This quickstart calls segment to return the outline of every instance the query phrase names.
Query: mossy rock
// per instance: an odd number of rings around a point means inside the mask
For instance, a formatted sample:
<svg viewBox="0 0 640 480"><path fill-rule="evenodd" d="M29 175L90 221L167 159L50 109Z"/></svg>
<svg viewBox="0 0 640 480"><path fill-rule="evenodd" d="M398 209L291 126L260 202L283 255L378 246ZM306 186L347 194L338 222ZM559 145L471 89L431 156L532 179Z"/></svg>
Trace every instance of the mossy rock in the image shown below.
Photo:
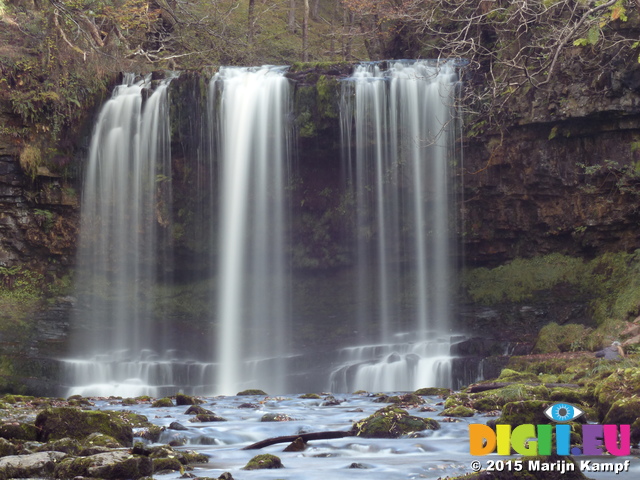
<svg viewBox="0 0 640 480"><path fill-rule="evenodd" d="M473 400L473 408L478 411L483 412L487 412L494 411L502 407L501 406L495 397L487 396L488 397L483 397Z"/></svg>
<svg viewBox="0 0 640 480"><path fill-rule="evenodd" d="M603 423L606 424L621 424L632 425L640 416L640 398L625 398L615 401L605 416Z"/></svg>
<svg viewBox="0 0 640 480"><path fill-rule="evenodd" d="M286 414L280 413L267 413L262 416L260 421L263 422L282 422L293 421L294 419L290 416Z"/></svg>
<svg viewBox="0 0 640 480"><path fill-rule="evenodd" d="M17 451L17 448L13 443L8 440L4 438L0 438L0 457L8 456L12 455L16 455Z"/></svg>
<svg viewBox="0 0 640 480"><path fill-rule="evenodd" d="M391 403L399 405L420 405L426 403L424 399L420 396L414 393L406 393L408 394L391 396L382 395L376 398L373 402L380 403Z"/></svg>
<svg viewBox="0 0 640 480"><path fill-rule="evenodd" d="M173 402L170 398L166 397L160 399L158 399L152 403L151 407L156 408L172 407L174 406Z"/></svg>
<svg viewBox="0 0 640 480"><path fill-rule="evenodd" d="M463 393L455 393L446 398L444 405L445 409L452 408L459 406L469 406L471 403L471 398L469 394Z"/></svg>
<svg viewBox="0 0 640 480"><path fill-rule="evenodd" d="M640 418L637 418L631 425L631 441L632 445L636 445L640 444Z"/></svg>
<svg viewBox="0 0 640 480"><path fill-rule="evenodd" d="M532 400L507 403L502 409L502 414L496 422L498 424L507 424L513 427L523 424L548 424L550 421L543 412L553 403L548 401Z"/></svg>
<svg viewBox="0 0 640 480"><path fill-rule="evenodd" d="M398 438L409 433L426 430L437 430L441 427L438 422L432 419L412 416L404 409L394 406L388 406L377 411L368 417L354 424L351 431L357 436L368 438Z"/></svg>
<svg viewBox="0 0 640 480"><path fill-rule="evenodd" d="M189 405L197 405L203 403L203 401L194 397L180 393L176 394L176 405L180 406Z"/></svg>
<svg viewBox="0 0 640 480"><path fill-rule="evenodd" d="M425 388L421 388L412 393L416 395L423 396L431 396L448 397L453 391L447 388L435 387L427 387Z"/></svg>
<svg viewBox="0 0 640 480"><path fill-rule="evenodd" d="M191 405L184 413L184 414L189 415L196 415L205 414L210 415L214 413L210 410L206 409L199 405Z"/></svg>
<svg viewBox="0 0 640 480"><path fill-rule="evenodd" d="M284 468L281 461L279 457L269 454L263 454L253 457L242 470L272 469Z"/></svg>
<svg viewBox="0 0 640 480"><path fill-rule="evenodd" d="M204 423L211 422L225 422L228 420L214 413L213 413L208 414L198 414L194 417L190 418L189 421L193 423L200 422Z"/></svg>
<svg viewBox="0 0 640 480"><path fill-rule="evenodd" d="M111 448L119 448L123 446L123 445L111 436L96 432L90 435L85 439L84 444L92 446L97 446Z"/></svg>
<svg viewBox="0 0 640 480"><path fill-rule="evenodd" d="M268 394L262 390L258 389L248 389L237 393L237 396L267 396Z"/></svg>
<svg viewBox="0 0 640 480"><path fill-rule="evenodd" d="M182 455L180 459L184 459L185 464L205 464L209 462L209 458L206 454L200 453L193 451L181 451Z"/></svg>
<svg viewBox="0 0 640 480"><path fill-rule="evenodd" d="M85 457L69 458L63 460L56 465L54 473L55 478L64 478L87 477L104 479L108 480L137 479L151 475L153 471L152 460L146 456L132 455L127 451L118 450Z"/></svg>
<svg viewBox="0 0 640 480"><path fill-rule="evenodd" d="M125 406L130 406L137 405L138 403L136 399L134 398L124 398L122 401L122 405Z"/></svg>
<svg viewBox="0 0 640 480"><path fill-rule="evenodd" d="M152 425L139 432L137 436L149 441L152 443L157 443L161 435L165 430L165 428L157 425Z"/></svg>
<svg viewBox="0 0 640 480"><path fill-rule="evenodd" d="M82 450L84 448L82 443L76 439L66 437L64 438L48 442L42 445L35 450L38 451L54 451L66 453L72 455L78 455Z"/></svg>
<svg viewBox="0 0 640 480"><path fill-rule="evenodd" d="M558 387L552 389L549 396L549 399L555 402L562 402L574 404L578 405L581 404L590 397L589 396L585 388L576 388L574 389L570 388Z"/></svg>
<svg viewBox="0 0 640 480"><path fill-rule="evenodd" d="M68 437L82 441L94 433L101 433L112 437L125 446L131 446L133 438L132 427L116 414L112 412L90 411L85 411L69 407L48 408L37 415L34 426L39 430L38 440L43 442Z"/></svg>
<svg viewBox="0 0 640 480"><path fill-rule="evenodd" d="M36 441L38 438L38 429L33 424L25 423L7 423L0 425L0 437L10 440L29 441Z"/></svg>
<svg viewBox="0 0 640 480"><path fill-rule="evenodd" d="M152 464L153 472L154 474L159 472L166 471L180 471L183 467L182 463L176 458L152 458Z"/></svg>
<svg viewBox="0 0 640 480"><path fill-rule="evenodd" d="M629 368L625 369L618 369L596 384L593 393L596 399L596 405L598 416L598 421L602 422L607 413L616 401L625 398L629 398L640 395L640 369L634 368Z"/></svg>
<svg viewBox="0 0 640 480"><path fill-rule="evenodd" d="M530 373L524 373L516 371L511 369L506 368L501 371L500 375L496 381L503 382L516 382L539 383L540 381L537 374Z"/></svg>
<svg viewBox="0 0 640 480"><path fill-rule="evenodd" d="M474 416L476 412L472 409L467 407L460 406L455 407L443 410L440 414L440 416L457 417L470 417Z"/></svg>
<svg viewBox="0 0 640 480"><path fill-rule="evenodd" d="M469 393L465 403L461 404L479 411L491 411L500 409L508 403L520 401L535 400L547 400L550 395L550 390L546 387L542 385L534 385L512 384L501 388L470 394ZM446 403L444 407L448 407Z"/></svg>
<svg viewBox="0 0 640 480"><path fill-rule="evenodd" d="M298 398L303 399L320 399L323 398L319 395L315 393L307 393L299 396Z"/></svg>

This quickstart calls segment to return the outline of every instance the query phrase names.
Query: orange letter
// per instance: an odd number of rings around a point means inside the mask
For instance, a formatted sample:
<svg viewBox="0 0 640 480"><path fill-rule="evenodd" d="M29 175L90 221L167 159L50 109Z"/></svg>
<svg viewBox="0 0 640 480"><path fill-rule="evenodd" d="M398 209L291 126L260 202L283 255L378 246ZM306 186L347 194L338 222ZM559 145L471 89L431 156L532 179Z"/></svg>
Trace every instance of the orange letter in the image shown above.
<svg viewBox="0 0 640 480"><path fill-rule="evenodd" d="M491 428L484 424L469 424L470 444L470 454L476 456L481 456L489 454L493 452L496 446L496 434Z"/></svg>

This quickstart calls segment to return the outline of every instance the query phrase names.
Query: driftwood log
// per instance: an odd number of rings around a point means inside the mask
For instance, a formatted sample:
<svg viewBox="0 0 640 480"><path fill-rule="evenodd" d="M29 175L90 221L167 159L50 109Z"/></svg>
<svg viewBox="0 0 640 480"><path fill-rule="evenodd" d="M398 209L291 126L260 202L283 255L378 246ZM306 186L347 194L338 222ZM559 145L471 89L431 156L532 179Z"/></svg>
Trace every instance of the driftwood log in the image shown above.
<svg viewBox="0 0 640 480"><path fill-rule="evenodd" d="M580 388L580 386L576 384L554 383L539 384L535 383L519 382L493 382L491 383L474 384L467 387L467 393L476 393L496 389L502 388L511 385L516 384L534 386L544 386L548 388Z"/></svg>
<svg viewBox="0 0 640 480"><path fill-rule="evenodd" d="M260 449L275 444L295 441L297 438L301 438L305 442L312 440L318 440L333 439L354 436L354 433L350 431L327 431L323 432L318 432L292 435L269 438L244 447L243 450Z"/></svg>

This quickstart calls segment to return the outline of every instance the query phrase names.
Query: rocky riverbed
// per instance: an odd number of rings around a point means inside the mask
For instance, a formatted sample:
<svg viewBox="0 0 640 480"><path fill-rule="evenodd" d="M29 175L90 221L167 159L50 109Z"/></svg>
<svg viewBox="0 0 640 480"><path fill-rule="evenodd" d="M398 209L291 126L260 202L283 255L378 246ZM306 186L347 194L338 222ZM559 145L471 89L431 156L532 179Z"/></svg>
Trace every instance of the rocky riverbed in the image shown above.
<svg viewBox="0 0 640 480"><path fill-rule="evenodd" d="M636 397L640 392L640 371L637 358L617 362L598 361L589 354L537 358L515 357L498 378L456 393L445 389L422 389L415 392L272 395L259 391L240 392L236 396L190 397L179 393L170 398L82 398L55 399L6 395L0 398L0 478L122 479L155 478L170 480L180 478L221 479L351 479L478 478L518 478L519 473L509 471L473 474L475 459L483 469L521 459L518 455L475 457L469 454L469 424L499 424L550 423L543 413L553 403L568 402L586 412L582 419L571 423L572 443L580 444L582 423L631 424L631 441L635 448L640 440L640 406ZM546 458L543 465L566 465L576 460L577 472L531 471L526 478L623 478L613 472L596 472L577 463L587 457ZM640 474L639 451L632 449L630 457L596 456L588 459L599 464L616 465L631 478Z"/></svg>

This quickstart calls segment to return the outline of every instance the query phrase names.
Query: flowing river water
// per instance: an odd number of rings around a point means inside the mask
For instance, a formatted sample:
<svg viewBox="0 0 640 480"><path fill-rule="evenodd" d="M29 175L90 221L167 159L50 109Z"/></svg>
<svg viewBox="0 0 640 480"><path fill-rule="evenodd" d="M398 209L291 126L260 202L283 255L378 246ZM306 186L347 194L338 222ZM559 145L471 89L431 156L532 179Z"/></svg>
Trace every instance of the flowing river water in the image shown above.
<svg viewBox="0 0 640 480"><path fill-rule="evenodd" d="M188 406L152 408L149 403L124 407L119 400L95 400L96 408L103 410L128 410L144 415L154 424L166 427L159 440L160 445L175 442L183 444L182 448L199 452L209 456L209 463L196 465L191 473L195 476L217 478L225 472L230 472L235 480L254 479L324 480L360 479L383 480L456 477L472 472L472 462L479 461L484 470L493 463L519 458L493 455L478 457L470 456L468 426L472 423L485 423L492 417L480 414L467 418L457 418L450 422L440 415L444 407L442 398L426 396L426 404L407 409L411 415L435 418L442 427L435 431L426 430L398 439L374 439L355 437L327 440L310 441L305 452L282 452L289 443L280 443L257 450L242 450L248 445L268 438L313 432L349 430L354 422L363 419L387 404L374 402L375 397L364 394L335 395L338 405L324 405L327 394L320 399L302 399L300 395L272 397L258 396L232 396L204 397L202 406L227 420L223 422L193 423L188 420L195 416L185 414ZM640 473L640 461L636 458L603 456L588 458L597 463L615 464L630 460L630 468L618 474L611 472L584 472L590 479L637 478ZM265 453L277 455L284 465L283 469L246 471L242 469L252 457ZM278 422L262 422L261 418L268 413L290 416L293 420ZM155 476L166 480L181 478L181 473L175 472ZM168 427L174 422L183 425L187 430L175 430ZM582 457L574 457L579 468ZM423 407L430 407L435 411L424 411Z"/></svg>

